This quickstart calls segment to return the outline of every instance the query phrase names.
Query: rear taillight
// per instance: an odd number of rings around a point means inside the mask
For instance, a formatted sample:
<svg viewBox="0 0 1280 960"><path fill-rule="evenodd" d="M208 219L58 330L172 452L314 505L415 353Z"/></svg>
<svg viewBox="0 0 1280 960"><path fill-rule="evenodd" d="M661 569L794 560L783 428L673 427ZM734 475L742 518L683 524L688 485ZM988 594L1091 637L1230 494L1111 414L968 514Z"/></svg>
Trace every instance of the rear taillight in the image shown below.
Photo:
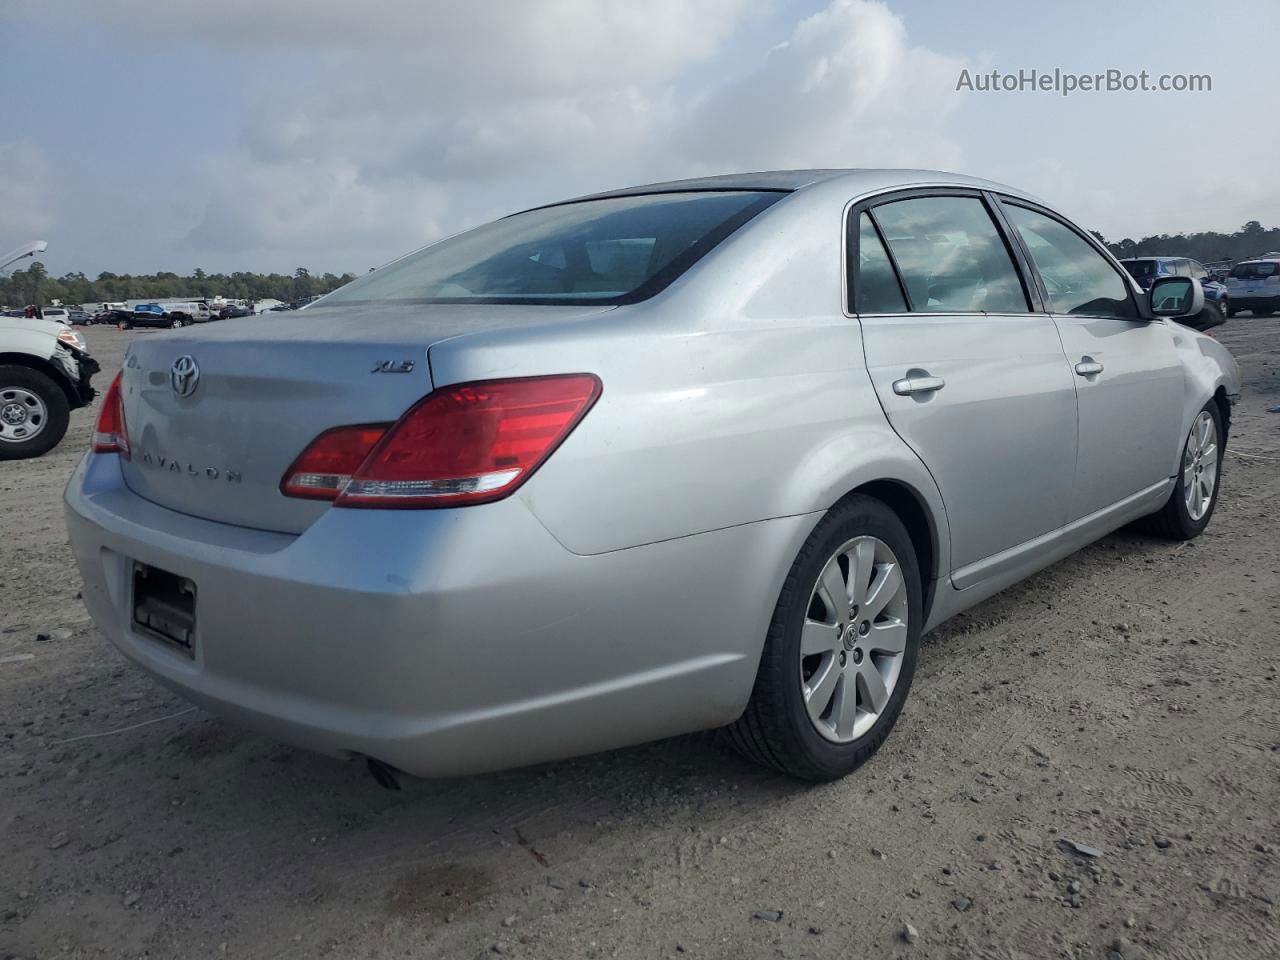
<svg viewBox="0 0 1280 960"><path fill-rule="evenodd" d="M377 443L387 431L388 424L340 427L328 430L318 436L292 463L281 482L281 492L287 496L306 498L332 500L340 493Z"/></svg>
<svg viewBox="0 0 1280 960"><path fill-rule="evenodd" d="M112 381L106 393L94 430L91 449L95 453L116 453L126 458L130 455L121 388L122 370Z"/></svg>
<svg viewBox="0 0 1280 960"><path fill-rule="evenodd" d="M601 382L590 373L532 378L475 382L442 388L419 401L391 428L340 428L319 436L296 461L280 487L286 495L334 498L337 506L371 508L441 507L487 502L508 496L534 472L566 438L600 395ZM298 474L319 472L327 478L324 486L317 482L308 493L299 493ZM333 448L325 471L315 471L309 461L317 449ZM355 437L342 436L351 430L380 431L361 451ZM346 446L345 456L335 455L340 442Z"/></svg>

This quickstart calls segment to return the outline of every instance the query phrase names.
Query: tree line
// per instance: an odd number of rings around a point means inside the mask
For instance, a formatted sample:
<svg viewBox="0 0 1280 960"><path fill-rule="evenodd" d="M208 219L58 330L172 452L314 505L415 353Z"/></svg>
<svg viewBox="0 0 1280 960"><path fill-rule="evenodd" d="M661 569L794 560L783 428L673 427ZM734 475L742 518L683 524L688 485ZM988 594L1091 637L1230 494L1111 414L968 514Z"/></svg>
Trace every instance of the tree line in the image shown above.
<svg viewBox="0 0 1280 960"><path fill-rule="evenodd" d="M1259 221L1251 220L1231 234L1209 231L1192 233L1162 234L1145 237L1139 240L1125 238L1117 242L1106 241L1100 234L1095 233L1117 258L1127 258L1153 256L1173 256L1188 257L1204 263L1225 260L1237 261L1280 251L1280 227L1264 227Z"/></svg>
<svg viewBox="0 0 1280 960"><path fill-rule="evenodd" d="M355 274L313 274L301 266L291 275L274 273L266 274L240 271L228 274L210 274L196 268L189 277L167 272L144 275L100 273L94 280L77 271L58 277L50 276L41 262L35 261L25 268L0 277L0 305L15 307L31 304L46 305L55 300L68 304L88 304L131 300L162 300L186 298L268 299L292 301L325 294L355 279Z"/></svg>
<svg viewBox="0 0 1280 960"><path fill-rule="evenodd" d="M54 300L69 304L125 301L130 299L159 300L183 298L274 299L292 301L325 294L355 279L355 274L313 274L301 266L291 274L241 272L209 274L197 268L187 277L170 272L136 275L102 272L94 280L78 272L51 277L39 260L25 268L0 277L0 304L12 307L33 304L46 305ZM1280 227L1263 227L1260 222L1252 219L1231 235L1212 231L1147 236L1137 241L1129 237L1113 243L1094 230L1094 235L1119 258L1154 256L1185 256L1204 262L1245 259L1269 252L1280 251Z"/></svg>

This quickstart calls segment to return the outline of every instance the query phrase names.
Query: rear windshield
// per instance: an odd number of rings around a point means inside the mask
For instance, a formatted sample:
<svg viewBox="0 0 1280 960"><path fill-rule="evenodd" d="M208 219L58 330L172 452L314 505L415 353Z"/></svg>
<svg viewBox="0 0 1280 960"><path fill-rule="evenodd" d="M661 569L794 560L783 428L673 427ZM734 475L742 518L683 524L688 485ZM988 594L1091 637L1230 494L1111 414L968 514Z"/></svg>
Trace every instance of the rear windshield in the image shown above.
<svg viewBox="0 0 1280 960"><path fill-rule="evenodd" d="M575 202L523 212L439 242L359 278L313 305L317 308L365 302L460 303L622 303L638 301L659 292L731 232L786 194L772 191L721 191L651 194Z"/></svg>
<svg viewBox="0 0 1280 960"><path fill-rule="evenodd" d="M1233 267L1229 275L1234 278L1245 279L1256 279L1269 277L1275 275L1280 264L1273 262L1250 262L1238 264Z"/></svg>
<svg viewBox="0 0 1280 960"><path fill-rule="evenodd" d="M1157 271L1157 263L1153 260L1125 260L1121 262L1130 275L1136 279L1144 279L1153 276Z"/></svg>

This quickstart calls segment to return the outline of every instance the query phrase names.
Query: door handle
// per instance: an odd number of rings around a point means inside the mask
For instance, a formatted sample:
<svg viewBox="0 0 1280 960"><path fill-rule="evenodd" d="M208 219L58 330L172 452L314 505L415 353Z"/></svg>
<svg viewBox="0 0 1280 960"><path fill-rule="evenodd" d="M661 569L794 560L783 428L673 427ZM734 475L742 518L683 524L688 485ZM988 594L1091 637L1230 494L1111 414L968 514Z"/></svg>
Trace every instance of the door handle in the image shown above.
<svg viewBox="0 0 1280 960"><path fill-rule="evenodd" d="M945 386L945 382L941 377L927 376L910 376L892 382L892 391L899 396L904 396L930 394L939 390Z"/></svg>
<svg viewBox="0 0 1280 960"><path fill-rule="evenodd" d="M1077 375L1084 376L1091 376L1103 372L1104 368L1103 364L1094 360L1090 356L1086 356L1073 367Z"/></svg>

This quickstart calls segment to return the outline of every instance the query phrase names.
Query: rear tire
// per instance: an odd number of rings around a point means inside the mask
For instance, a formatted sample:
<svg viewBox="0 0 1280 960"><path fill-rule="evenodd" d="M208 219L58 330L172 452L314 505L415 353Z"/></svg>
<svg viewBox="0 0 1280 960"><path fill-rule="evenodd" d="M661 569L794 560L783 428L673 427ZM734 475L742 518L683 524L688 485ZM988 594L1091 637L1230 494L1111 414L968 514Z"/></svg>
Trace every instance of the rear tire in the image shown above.
<svg viewBox="0 0 1280 960"><path fill-rule="evenodd" d="M883 502L856 494L833 508L811 533L789 571L770 624L752 694L746 710L728 731L732 744L748 758L798 778L820 782L841 778L863 764L888 737L907 697L916 666L922 622L922 590L914 547L901 521ZM838 581L827 580L833 565ZM836 593L834 605L824 600Z"/></svg>
<svg viewBox="0 0 1280 960"><path fill-rule="evenodd" d="M185 321L181 318L174 318L170 325L171 329L179 329L185 325Z"/></svg>
<svg viewBox="0 0 1280 960"><path fill-rule="evenodd" d="M66 395L50 377L40 371L18 365L0 365L0 460L26 459L42 455L57 445L65 434L69 423L70 407Z"/></svg>
<svg viewBox="0 0 1280 960"><path fill-rule="evenodd" d="M1223 434L1221 413L1216 402L1211 399L1197 415L1184 441L1177 479L1168 500L1161 510L1139 521L1140 527L1149 533L1167 539L1185 541L1198 537L1208 525L1217 504L1225 442ZM1212 451L1206 450L1201 428L1207 416L1210 426L1209 439L1213 446ZM1206 477L1211 488L1206 499L1204 492Z"/></svg>

